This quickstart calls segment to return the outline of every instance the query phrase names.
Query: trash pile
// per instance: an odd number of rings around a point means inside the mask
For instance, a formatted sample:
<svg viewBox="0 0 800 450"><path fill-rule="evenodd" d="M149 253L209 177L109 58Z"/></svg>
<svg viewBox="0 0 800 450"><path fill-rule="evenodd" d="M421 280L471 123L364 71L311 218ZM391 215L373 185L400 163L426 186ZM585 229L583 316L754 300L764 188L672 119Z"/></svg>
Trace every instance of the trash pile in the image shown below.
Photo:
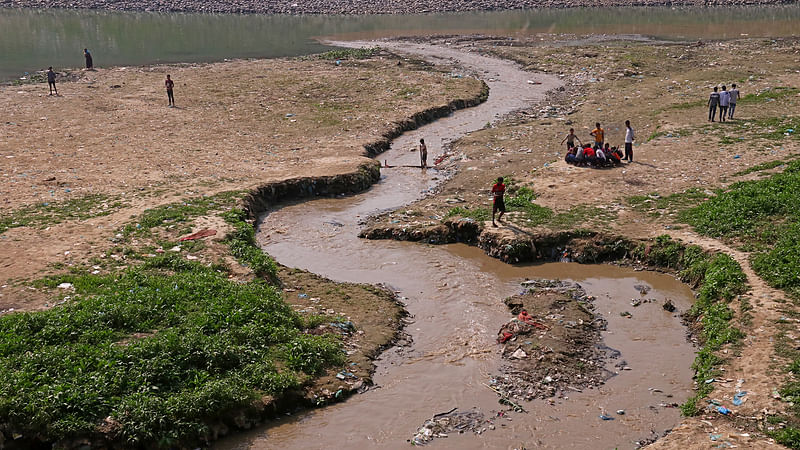
<svg viewBox="0 0 800 450"><path fill-rule="evenodd" d="M483 412L476 409L468 411L459 412L457 408L454 408L447 412L437 414L423 424L412 438L407 441L414 445L426 445L436 438L446 438L450 434L455 432L460 433L470 432L480 435L488 429L496 429L493 420L486 418ZM497 417L504 417L504 412L498 412Z"/></svg>
<svg viewBox="0 0 800 450"><path fill-rule="evenodd" d="M531 280L523 283L524 291L504 301L516 316L502 326L498 334L498 343L502 345L502 355L505 361L498 374L491 379L488 386L501 397L500 401L516 410L523 410L518 401L567 396L569 392L580 392L584 389L603 384L612 374L605 369L606 359L618 357L618 353L601 345L600 331L606 328L606 321L593 312L593 299L578 284L554 280Z"/></svg>

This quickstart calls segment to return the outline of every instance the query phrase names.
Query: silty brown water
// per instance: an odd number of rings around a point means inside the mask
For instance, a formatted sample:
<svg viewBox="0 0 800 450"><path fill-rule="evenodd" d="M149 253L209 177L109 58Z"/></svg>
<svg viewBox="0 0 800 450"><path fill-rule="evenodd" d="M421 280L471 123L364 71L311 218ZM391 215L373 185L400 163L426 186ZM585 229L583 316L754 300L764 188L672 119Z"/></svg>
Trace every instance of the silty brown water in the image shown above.
<svg viewBox="0 0 800 450"><path fill-rule="evenodd" d="M263 248L283 264L308 270L336 280L368 283L385 282L404 296L414 322L405 329L414 338L412 348L384 353L373 380L380 387L323 409L309 411L221 441L218 448L295 448L312 449L357 447L401 448L429 416L456 407L465 410L475 407L488 414L501 408L494 393L484 386L499 367L500 359L495 338L498 328L512 316L500 300L519 291L519 282L526 278L557 278L578 281L596 300L597 309L608 321L608 331L603 333L604 344L618 350L631 370L622 371L600 388L572 394L553 403L536 401L526 404L529 414L513 414L496 429L479 435L454 435L433 442L437 448L513 448L540 446L548 448L635 447L634 442L666 430L679 422L679 410L658 405L684 401L691 388L691 363L694 353L677 316L660 309L660 302L669 297L681 312L690 306L692 294L688 288L667 275L635 271L625 268L557 263L532 266L510 266L486 256L478 249L461 245L433 246L391 241L368 241L357 238L360 220L383 209L398 207L422 196L436 181L436 171L404 168L385 169L382 180L365 194L339 199L321 199L281 208L265 217L258 231ZM408 150L422 136L429 142L431 156L438 153L442 139L454 139L507 112L540 98L544 90L557 86L557 80L519 71L513 64L463 52L420 45L412 49L404 45L405 50L448 58L490 80L491 96L486 103L402 136L382 158L394 165L417 164L418 156ZM620 311L631 310L630 299L640 297L636 284L645 284L652 288L647 297L659 301L636 308L632 320L619 316ZM599 415L623 409L627 414L605 422ZM526 83L528 79L544 82L543 86Z"/></svg>

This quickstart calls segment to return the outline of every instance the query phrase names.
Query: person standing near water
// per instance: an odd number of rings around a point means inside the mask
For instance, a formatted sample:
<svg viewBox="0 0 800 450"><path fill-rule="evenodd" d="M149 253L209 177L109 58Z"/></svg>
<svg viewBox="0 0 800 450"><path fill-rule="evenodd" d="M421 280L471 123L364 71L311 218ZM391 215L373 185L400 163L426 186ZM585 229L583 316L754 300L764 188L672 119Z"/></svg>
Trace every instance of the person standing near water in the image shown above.
<svg viewBox="0 0 800 450"><path fill-rule="evenodd" d="M626 128L625 141L625 152L624 159L628 160L628 162L633 162L633 142L635 138L634 131L631 126L629 120L626 120L625 123Z"/></svg>
<svg viewBox="0 0 800 450"><path fill-rule="evenodd" d="M736 104L740 96L740 93L735 83L734 83L731 90L729 91L730 97L729 113L728 118L733 120L734 113L736 106Z"/></svg>
<svg viewBox="0 0 800 450"><path fill-rule="evenodd" d="M577 139L578 143L582 145L582 143L575 133L574 128L570 128L568 135L564 138L561 143L563 145L566 141L566 145L568 150L574 147L575 140Z"/></svg>
<svg viewBox="0 0 800 450"><path fill-rule="evenodd" d="M720 95L718 92L718 88L715 86L712 93L710 95L708 102L709 112L709 116L708 120L714 122L716 115L717 105L718 107L720 99Z"/></svg>
<svg viewBox="0 0 800 450"><path fill-rule="evenodd" d="M50 92L49 95L53 95L55 93L56 97L58 94L56 86L56 74L53 70L52 66L48 68L47 75L48 84Z"/></svg>
<svg viewBox="0 0 800 450"><path fill-rule="evenodd" d="M420 158L421 164L421 168L425 169L427 166L427 148L424 139L420 139L419 148Z"/></svg>
<svg viewBox="0 0 800 450"><path fill-rule="evenodd" d="M165 85L168 97L169 105L169 107L174 107L174 94L173 96L174 81L172 80L170 75L169 74L166 76Z"/></svg>
<svg viewBox="0 0 800 450"><path fill-rule="evenodd" d="M506 210L504 202L505 185L504 185L502 177L498 177L496 184L494 184L491 190L493 198L492 219L492 224L495 228L497 226L495 222L495 215L497 211L500 211L497 221L501 221L502 217Z"/></svg>
<svg viewBox="0 0 800 450"><path fill-rule="evenodd" d="M93 69L93 60L91 55L87 48L84 48L84 53L86 69Z"/></svg>

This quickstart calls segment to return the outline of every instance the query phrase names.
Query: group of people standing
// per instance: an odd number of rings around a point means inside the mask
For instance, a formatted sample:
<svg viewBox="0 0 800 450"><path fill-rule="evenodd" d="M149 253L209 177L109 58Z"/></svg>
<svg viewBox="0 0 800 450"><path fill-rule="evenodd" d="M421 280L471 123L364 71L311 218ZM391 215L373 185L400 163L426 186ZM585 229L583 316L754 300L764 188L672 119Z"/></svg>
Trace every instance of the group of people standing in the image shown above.
<svg viewBox="0 0 800 450"><path fill-rule="evenodd" d="M583 144L572 127L566 137L562 140L561 144L566 143L567 149L567 153L565 157L566 162L580 166L585 165L590 165L598 167L610 165L619 165L624 160L629 162L633 162L633 142L635 139L635 134L633 129L629 120L625 120L626 131L625 136L624 154L616 147L611 147L609 143L605 142L605 130L601 127L600 123L596 123L595 128L590 133L594 141L594 145L587 144Z"/></svg>
<svg viewBox="0 0 800 450"><path fill-rule="evenodd" d="M740 97L740 93L735 83L732 86L731 90L727 90L725 85L721 85L721 91L715 86L708 100L709 114L709 121L714 122L716 117L717 109L719 107L720 115L720 122L726 122L726 117L733 120L737 102Z"/></svg>
<svg viewBox="0 0 800 450"><path fill-rule="evenodd" d="M57 75L52 66L47 69L46 75L49 89L49 95L58 95L56 84ZM173 90L174 88L174 81L172 80L170 75L166 75L165 86L168 97L168 105L171 107L175 107ZM83 51L85 62L85 67L89 70L93 70L93 57L86 47Z"/></svg>

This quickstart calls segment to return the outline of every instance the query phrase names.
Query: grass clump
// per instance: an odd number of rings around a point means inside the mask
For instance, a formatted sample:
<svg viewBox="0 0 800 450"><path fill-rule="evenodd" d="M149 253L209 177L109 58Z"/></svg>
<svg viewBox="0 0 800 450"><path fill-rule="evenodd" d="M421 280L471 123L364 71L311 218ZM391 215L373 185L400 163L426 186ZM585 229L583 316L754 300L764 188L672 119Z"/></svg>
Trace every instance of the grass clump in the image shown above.
<svg viewBox="0 0 800 450"><path fill-rule="evenodd" d="M233 256L239 261L249 267L257 276L267 278L273 281L277 276L277 266L274 260L258 247L255 240L255 231L252 225L246 221L246 215L244 211L240 209L232 209L222 215L228 223L234 227L234 230L227 235L225 241L228 245Z"/></svg>
<svg viewBox="0 0 800 450"><path fill-rule="evenodd" d="M800 89L794 87L778 86L779 87L769 88L761 92L753 94L748 94L739 99L737 105L754 105L779 100L797 95L800 91Z"/></svg>
<svg viewBox="0 0 800 450"><path fill-rule="evenodd" d="M139 218L137 222L126 225L123 230L124 235L139 234L145 234L154 228L169 224L187 223L193 218L207 214L212 211L231 207L243 193L239 191L230 191L210 196L205 196L193 198L145 210Z"/></svg>
<svg viewBox="0 0 800 450"><path fill-rule="evenodd" d="M111 438L120 445L172 448L201 442L209 438L209 425L240 409L250 408L254 400L268 394L281 397L331 366L345 361L339 340L329 335L317 336L304 333L304 321L282 299L279 291L261 279L243 283L227 280L227 273L166 253L133 268L112 275L65 275L46 280L46 284L73 283L75 292L68 304L45 311L0 315L0 419L6 430L50 442L96 433L108 416L115 425Z"/></svg>
<svg viewBox="0 0 800 450"><path fill-rule="evenodd" d="M491 212L487 208L477 207L479 208L452 207L445 215L446 218L457 217L469 218L478 222L483 222L491 219Z"/></svg>
<svg viewBox="0 0 800 450"><path fill-rule="evenodd" d="M515 194L506 201L506 205L510 211L521 211L528 225L533 226L545 223L553 217L553 211L548 208L533 203L536 197L534 192L529 188L524 186L516 189Z"/></svg>
<svg viewBox="0 0 800 450"><path fill-rule="evenodd" d="M752 166L746 169L737 172L732 175L735 176L742 176L747 175L751 173L768 170L785 165L787 163L782 160L774 160Z"/></svg>
<svg viewBox="0 0 800 450"><path fill-rule="evenodd" d="M106 195L98 194L93 194L64 201L52 202L44 202L34 205L27 206L5 213L0 213L0 234L10 229L20 227L43 227L71 220L85 220L91 218L103 216L110 214L123 205L121 201L115 201Z"/></svg>

